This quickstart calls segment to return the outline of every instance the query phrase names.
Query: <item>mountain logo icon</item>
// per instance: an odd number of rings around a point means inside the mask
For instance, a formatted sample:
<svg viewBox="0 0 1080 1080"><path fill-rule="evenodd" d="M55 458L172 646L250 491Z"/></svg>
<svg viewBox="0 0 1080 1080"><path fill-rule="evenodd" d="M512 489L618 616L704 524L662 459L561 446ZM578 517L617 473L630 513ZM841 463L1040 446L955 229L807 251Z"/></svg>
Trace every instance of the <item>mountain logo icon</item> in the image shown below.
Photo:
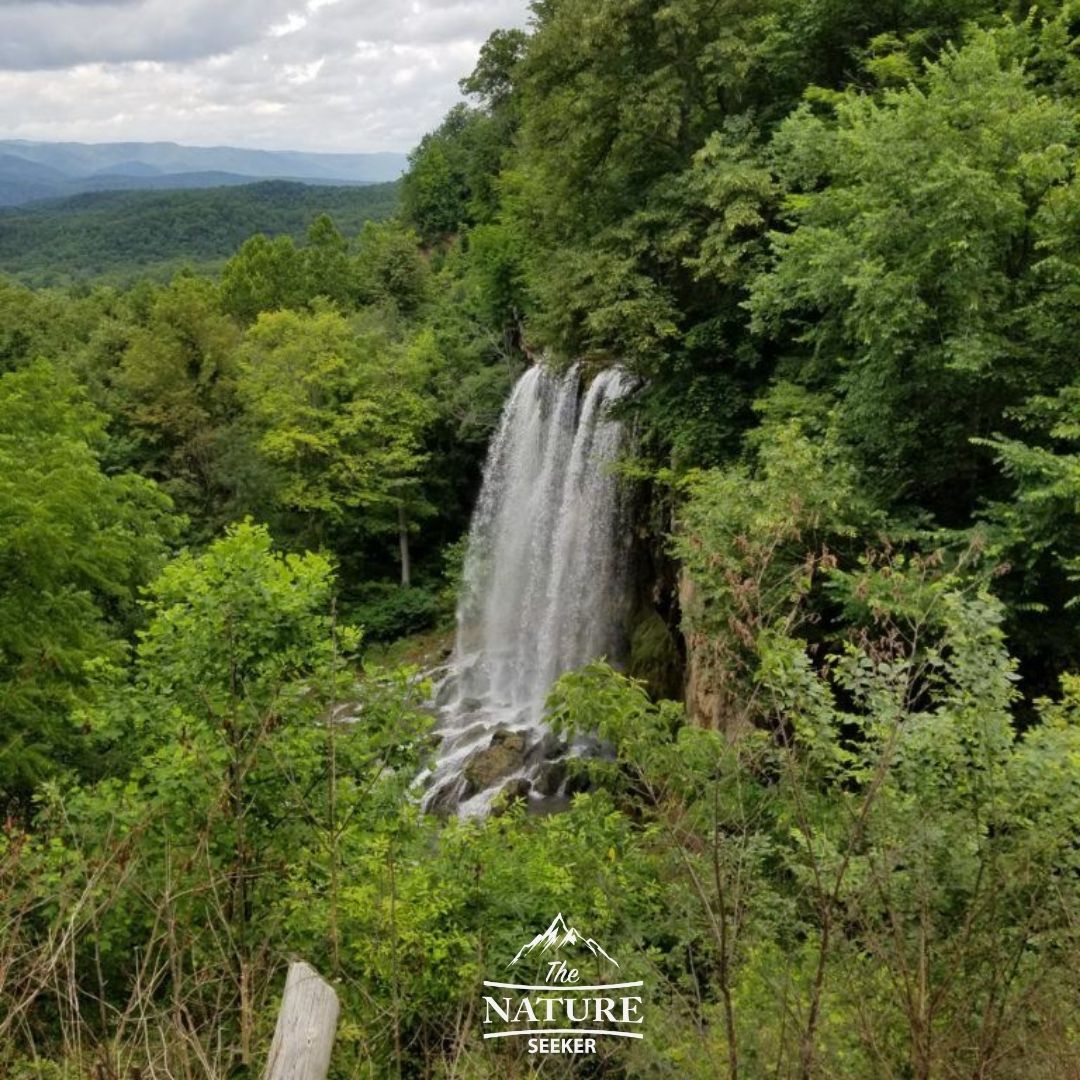
<svg viewBox="0 0 1080 1080"><path fill-rule="evenodd" d="M643 1040L643 981L597 968L583 973L574 965L588 958L579 954L585 951L619 969L619 963L594 940L572 926L558 913L547 928L522 946L507 966L513 970L524 958L533 960L520 974L504 974L503 981L483 980L483 1040L522 1039L529 1055L595 1055L602 1039ZM579 955L559 955L562 949L572 945ZM530 968L537 973L533 981L527 981Z"/></svg>
<svg viewBox="0 0 1080 1080"><path fill-rule="evenodd" d="M605 951L595 940L582 934L579 930L567 924L560 912L555 917L546 930L536 936L521 948L507 966L514 967L522 958L527 957L537 951L541 955L550 951L557 951L565 946L580 945L587 949L595 956L603 958L618 968L618 962Z"/></svg>

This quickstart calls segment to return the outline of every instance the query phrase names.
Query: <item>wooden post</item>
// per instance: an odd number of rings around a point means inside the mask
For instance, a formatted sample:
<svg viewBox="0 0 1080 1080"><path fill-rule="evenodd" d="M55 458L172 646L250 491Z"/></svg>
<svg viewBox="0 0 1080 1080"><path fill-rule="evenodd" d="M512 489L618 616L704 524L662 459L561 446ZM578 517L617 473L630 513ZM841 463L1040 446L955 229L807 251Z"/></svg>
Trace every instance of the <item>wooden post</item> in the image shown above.
<svg viewBox="0 0 1080 1080"><path fill-rule="evenodd" d="M290 964L264 1080L326 1080L339 1012L339 1003L335 990L307 963L300 961Z"/></svg>

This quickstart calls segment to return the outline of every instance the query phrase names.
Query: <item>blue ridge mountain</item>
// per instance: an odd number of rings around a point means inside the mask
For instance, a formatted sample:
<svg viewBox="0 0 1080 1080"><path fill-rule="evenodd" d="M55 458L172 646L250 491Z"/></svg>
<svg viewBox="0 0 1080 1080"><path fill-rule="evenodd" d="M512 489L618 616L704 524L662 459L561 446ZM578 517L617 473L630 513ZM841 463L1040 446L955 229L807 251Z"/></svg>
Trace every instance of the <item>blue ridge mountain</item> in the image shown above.
<svg viewBox="0 0 1080 1080"><path fill-rule="evenodd" d="M255 150L233 147L193 147L170 143L50 143L0 139L0 206L15 206L34 201L90 191L193 188L236 185L262 180L285 180L320 185L358 185L396 180L408 165L405 155L398 153L342 154Z"/></svg>

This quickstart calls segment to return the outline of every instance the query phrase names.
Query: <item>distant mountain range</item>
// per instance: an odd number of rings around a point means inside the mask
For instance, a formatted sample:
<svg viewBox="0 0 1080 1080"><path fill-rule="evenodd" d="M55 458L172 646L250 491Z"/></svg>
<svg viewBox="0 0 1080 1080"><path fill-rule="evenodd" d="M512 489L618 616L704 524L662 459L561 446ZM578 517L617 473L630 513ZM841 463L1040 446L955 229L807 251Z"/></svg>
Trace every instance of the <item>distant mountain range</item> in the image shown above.
<svg viewBox="0 0 1080 1080"><path fill-rule="evenodd" d="M407 166L406 156L398 153L339 154L254 150L230 147L190 147L167 142L86 144L0 140L0 206L16 206L37 200L104 190L160 190L222 187L250 183L254 180L283 179L310 184L344 186L396 180Z"/></svg>

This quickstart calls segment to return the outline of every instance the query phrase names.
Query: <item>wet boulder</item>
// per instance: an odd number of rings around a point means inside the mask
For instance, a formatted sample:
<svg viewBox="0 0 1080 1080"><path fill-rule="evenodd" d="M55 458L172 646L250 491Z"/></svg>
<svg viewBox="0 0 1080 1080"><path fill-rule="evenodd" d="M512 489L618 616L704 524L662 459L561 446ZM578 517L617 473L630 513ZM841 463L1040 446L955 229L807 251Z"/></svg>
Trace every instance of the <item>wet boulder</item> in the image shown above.
<svg viewBox="0 0 1080 1080"><path fill-rule="evenodd" d="M464 767L465 797L487 789L521 769L525 763L527 744L525 733L499 729L493 733L489 745L473 754Z"/></svg>
<svg viewBox="0 0 1080 1080"><path fill-rule="evenodd" d="M452 703L457 692L457 686L455 680L451 677L446 677L438 685L434 695L434 704L437 708L442 709L448 706Z"/></svg>
<svg viewBox="0 0 1080 1080"><path fill-rule="evenodd" d="M566 753L568 748L566 742L552 731L545 731L542 737L532 748L530 755L531 760L538 763L563 757Z"/></svg>
<svg viewBox="0 0 1080 1080"><path fill-rule="evenodd" d="M534 783L535 791L542 796L553 796L558 793L567 775L567 766L565 761L560 760L546 762L541 768Z"/></svg>
<svg viewBox="0 0 1080 1080"><path fill-rule="evenodd" d="M426 812L441 818L448 818L455 812L462 796L462 784L460 778L456 778L439 786L428 799L426 805Z"/></svg>

